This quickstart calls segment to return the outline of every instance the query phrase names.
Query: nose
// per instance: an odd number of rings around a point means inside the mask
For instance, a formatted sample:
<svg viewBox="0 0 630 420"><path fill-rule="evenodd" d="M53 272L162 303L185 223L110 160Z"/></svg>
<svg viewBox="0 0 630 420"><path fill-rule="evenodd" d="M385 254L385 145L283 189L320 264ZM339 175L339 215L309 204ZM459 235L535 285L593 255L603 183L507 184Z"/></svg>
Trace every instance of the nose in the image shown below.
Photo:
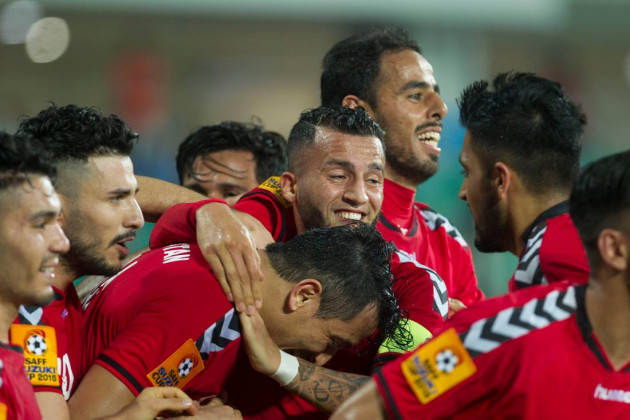
<svg viewBox="0 0 630 420"><path fill-rule="evenodd" d="M349 181L347 185L343 196L345 201L349 202L354 205L367 203L368 197L367 193L363 179L356 177L351 181Z"/></svg>
<svg viewBox="0 0 630 420"><path fill-rule="evenodd" d="M448 107L444 102L438 92L433 92L430 99L431 103L427 111L427 117L430 119L435 119L439 121L444 119L448 112Z"/></svg>
<svg viewBox="0 0 630 420"><path fill-rule="evenodd" d="M136 198L132 199L129 207L127 210L123 224L125 228L132 229L140 229L144 224L144 220L142 212L138 203L137 204Z"/></svg>
<svg viewBox="0 0 630 420"><path fill-rule="evenodd" d="M466 182L464 179L458 193L458 198L464 201L467 201Z"/></svg>
<svg viewBox="0 0 630 420"><path fill-rule="evenodd" d="M50 251L55 253L62 254L66 253L70 249L70 244L68 239L62 229L58 222L56 223L53 229L52 238L49 249Z"/></svg>

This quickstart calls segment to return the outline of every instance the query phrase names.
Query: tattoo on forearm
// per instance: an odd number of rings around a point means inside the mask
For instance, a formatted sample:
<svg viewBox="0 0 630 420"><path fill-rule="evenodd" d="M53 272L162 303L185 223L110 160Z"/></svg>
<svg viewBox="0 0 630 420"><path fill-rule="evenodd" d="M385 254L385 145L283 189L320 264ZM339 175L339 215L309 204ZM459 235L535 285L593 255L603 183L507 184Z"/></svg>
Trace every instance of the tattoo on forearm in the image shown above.
<svg viewBox="0 0 630 420"><path fill-rule="evenodd" d="M289 390L310 402L323 411L330 413L336 409L339 405L362 385L369 381L369 376L364 376L336 371L317 366L309 362L299 359L299 368L298 375L287 387Z"/></svg>

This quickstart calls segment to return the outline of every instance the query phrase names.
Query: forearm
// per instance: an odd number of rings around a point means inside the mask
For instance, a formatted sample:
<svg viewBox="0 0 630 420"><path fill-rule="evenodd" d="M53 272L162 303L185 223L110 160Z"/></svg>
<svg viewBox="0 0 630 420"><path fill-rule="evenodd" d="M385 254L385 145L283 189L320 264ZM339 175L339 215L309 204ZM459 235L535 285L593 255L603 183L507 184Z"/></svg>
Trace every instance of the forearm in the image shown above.
<svg viewBox="0 0 630 420"><path fill-rule="evenodd" d="M205 196L181 186L165 181L153 178L142 176L137 176L139 187L139 191L136 198L142 210L145 220L149 222L156 222L166 209L176 204L190 202L194 202L207 199Z"/></svg>
<svg viewBox="0 0 630 420"><path fill-rule="evenodd" d="M370 380L370 376L365 376L331 370L314 364L298 358L299 362L298 375L285 387L324 412L331 413L336 409L353 393Z"/></svg>

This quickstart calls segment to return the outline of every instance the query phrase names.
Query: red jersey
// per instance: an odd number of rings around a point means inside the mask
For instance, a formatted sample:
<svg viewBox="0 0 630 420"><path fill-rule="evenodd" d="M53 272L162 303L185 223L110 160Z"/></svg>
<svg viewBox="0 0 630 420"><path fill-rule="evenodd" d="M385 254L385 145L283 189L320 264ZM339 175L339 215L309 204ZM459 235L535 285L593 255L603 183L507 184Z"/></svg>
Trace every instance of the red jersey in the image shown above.
<svg viewBox="0 0 630 420"><path fill-rule="evenodd" d="M568 281L551 285L535 287L485 302L457 314L445 324L448 329L416 350L386 366L373 377L391 419L462 419L466 418L503 419L509 418L542 419L570 418L575 419L630 419L630 364L617 371L612 368L590 325L584 306L585 286L570 286Z"/></svg>
<svg viewBox="0 0 630 420"><path fill-rule="evenodd" d="M566 201L550 208L538 216L534 222L528 227L522 236L525 246L520 255L518 265L508 284L509 291L513 291L534 285L551 283L564 280L570 280L579 284L587 283L589 276L589 267L586 254L578 233L568 213L568 203Z"/></svg>
<svg viewBox="0 0 630 420"><path fill-rule="evenodd" d="M21 346L24 350L26 372L36 392L52 392L62 394L67 401L75 390L82 375L80 371L81 349L81 329L83 313L80 301L73 284L64 292L54 287L54 300L48 305L43 307L31 306L21 306L18 315L10 329L10 340L13 345Z"/></svg>
<svg viewBox="0 0 630 420"><path fill-rule="evenodd" d="M377 228L385 239L394 243L398 249L404 251L416 260L436 271L446 284L449 297L456 298L468 306L483 299L483 293L478 287L470 249L463 237L455 227L443 216L431 209L425 204L414 202L415 191L404 187L386 178L384 184L384 198Z"/></svg>
<svg viewBox="0 0 630 420"><path fill-rule="evenodd" d="M21 420L37 420L42 418L33 391L33 389L25 373L24 364L24 358L22 352L22 348L17 346L11 346L0 343L0 419Z"/></svg>
<svg viewBox="0 0 630 420"><path fill-rule="evenodd" d="M83 330L86 345L84 349L84 366L99 365L114 375L136 395L148 386L175 386L183 389L194 399L219 393L236 360L240 346L240 325L233 306L227 299L196 245L178 244L146 252L130 262L118 274L102 283L85 301L85 322Z"/></svg>

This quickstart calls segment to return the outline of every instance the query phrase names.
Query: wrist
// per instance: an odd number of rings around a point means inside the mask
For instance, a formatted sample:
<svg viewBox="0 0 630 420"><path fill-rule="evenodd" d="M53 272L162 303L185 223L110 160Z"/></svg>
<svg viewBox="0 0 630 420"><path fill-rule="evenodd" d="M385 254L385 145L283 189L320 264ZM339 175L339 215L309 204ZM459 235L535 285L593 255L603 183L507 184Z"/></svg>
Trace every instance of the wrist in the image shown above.
<svg viewBox="0 0 630 420"><path fill-rule="evenodd" d="M299 368L299 364L298 359L294 356L287 353L279 349L280 355L280 363L277 370L270 376L283 386L288 385L297 376Z"/></svg>

